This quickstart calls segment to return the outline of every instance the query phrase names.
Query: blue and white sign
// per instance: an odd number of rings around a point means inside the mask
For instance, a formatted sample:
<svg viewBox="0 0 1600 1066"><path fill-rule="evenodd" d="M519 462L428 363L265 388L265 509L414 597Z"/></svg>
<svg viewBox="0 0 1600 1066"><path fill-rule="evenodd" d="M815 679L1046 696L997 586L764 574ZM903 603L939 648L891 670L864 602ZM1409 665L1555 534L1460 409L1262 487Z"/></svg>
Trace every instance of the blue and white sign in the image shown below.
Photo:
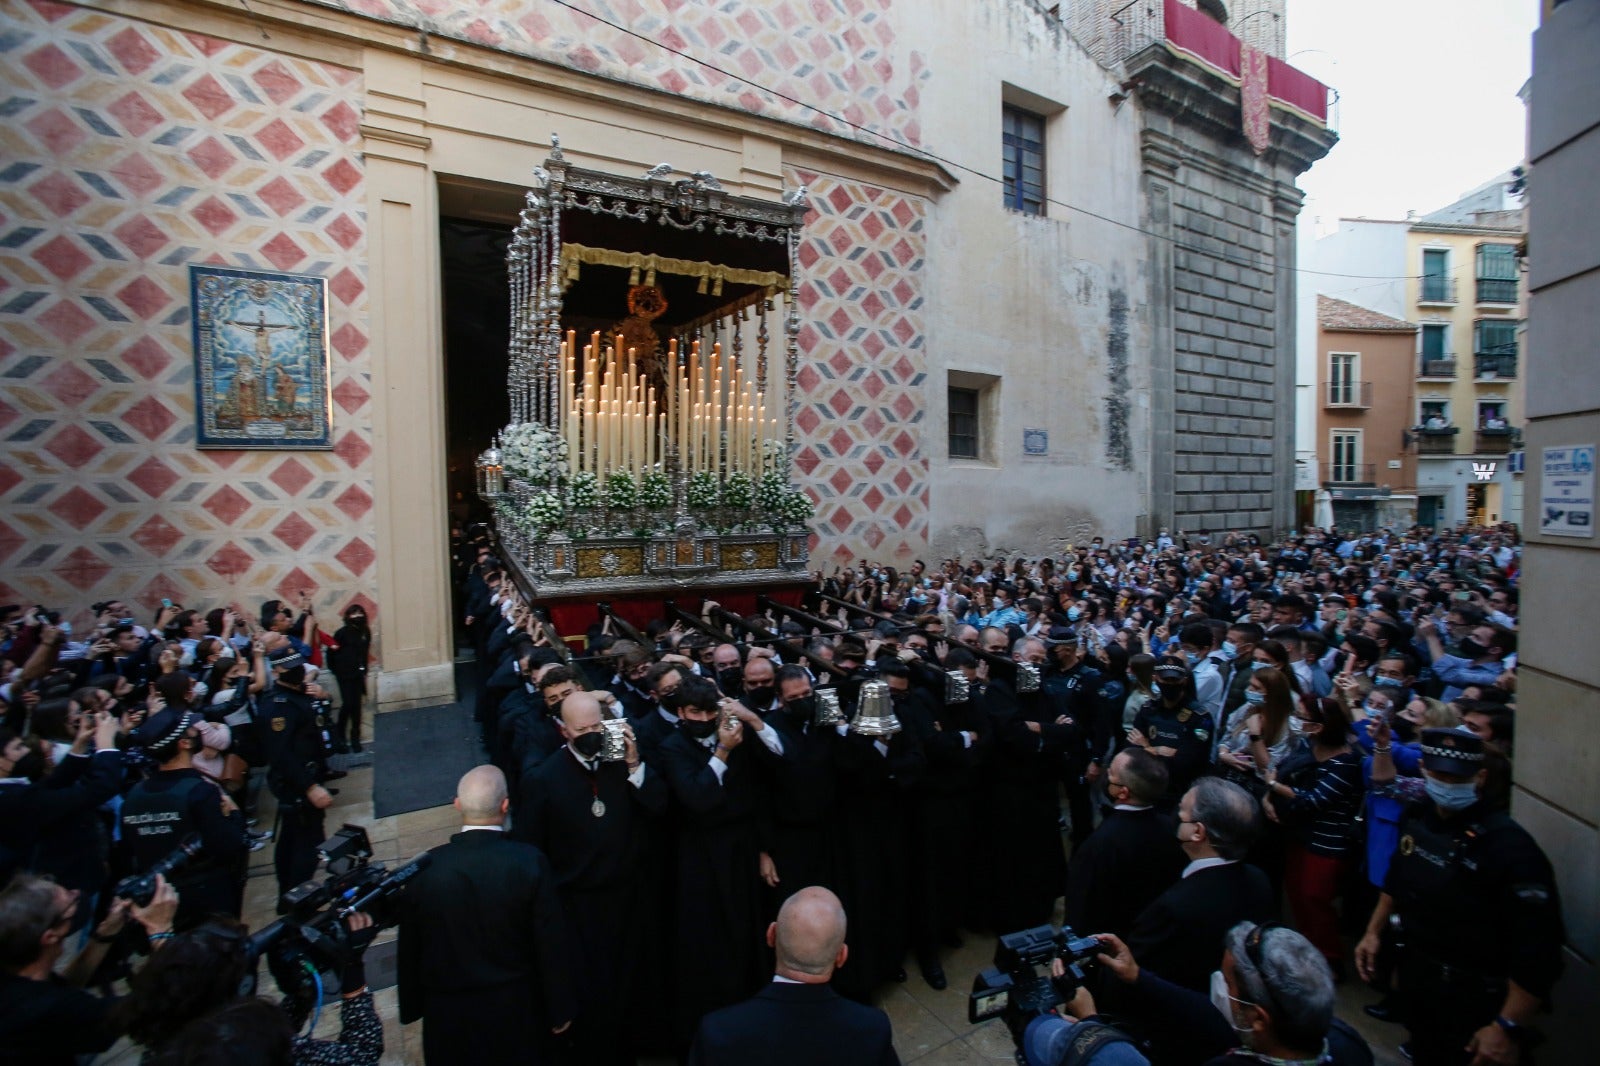
<svg viewBox="0 0 1600 1066"><path fill-rule="evenodd" d="M1546 447L1543 452L1540 510L1540 533L1548 535L1574 537L1594 537L1595 460L1596 445L1578 446Z"/></svg>
<svg viewBox="0 0 1600 1066"><path fill-rule="evenodd" d="M1023 433L1024 455L1047 455L1049 450L1049 439L1047 430L1042 429L1024 428Z"/></svg>

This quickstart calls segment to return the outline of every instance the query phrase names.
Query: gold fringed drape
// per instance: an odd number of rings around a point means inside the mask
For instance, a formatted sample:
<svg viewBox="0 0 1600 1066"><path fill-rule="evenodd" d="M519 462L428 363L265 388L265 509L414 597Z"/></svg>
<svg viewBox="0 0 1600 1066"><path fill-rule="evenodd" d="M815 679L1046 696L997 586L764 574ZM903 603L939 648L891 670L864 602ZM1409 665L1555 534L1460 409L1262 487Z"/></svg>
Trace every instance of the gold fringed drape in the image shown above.
<svg viewBox="0 0 1600 1066"><path fill-rule="evenodd" d="M724 282L756 286L766 290L777 290L788 286L788 276L777 272L750 270L713 263L678 259L643 253L619 251L565 243L560 251L564 288L579 279L582 264L613 266L630 270L629 285L654 285L657 272L699 278L697 292L721 297Z"/></svg>

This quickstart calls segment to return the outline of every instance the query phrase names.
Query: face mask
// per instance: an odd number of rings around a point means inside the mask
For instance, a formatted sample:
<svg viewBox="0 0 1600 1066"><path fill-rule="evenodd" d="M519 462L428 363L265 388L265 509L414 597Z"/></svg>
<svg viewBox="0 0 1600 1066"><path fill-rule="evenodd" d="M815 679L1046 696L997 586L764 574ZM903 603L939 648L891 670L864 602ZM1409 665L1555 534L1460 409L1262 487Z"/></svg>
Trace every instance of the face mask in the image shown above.
<svg viewBox="0 0 1600 1066"><path fill-rule="evenodd" d="M1197 652L1193 652L1185 651L1184 654L1187 661L1191 666L1198 664L1201 659L1201 655Z"/></svg>
<svg viewBox="0 0 1600 1066"><path fill-rule="evenodd" d="M1232 641L1225 641L1221 650L1224 658L1231 661L1237 656L1238 652L1237 645Z"/></svg>
<svg viewBox="0 0 1600 1066"><path fill-rule="evenodd" d="M678 728L693 740L703 740L711 736L717 728L717 721L714 719L706 721L694 721L684 718L678 722Z"/></svg>
<svg viewBox="0 0 1600 1066"><path fill-rule="evenodd" d="M42 776L46 768L45 758L39 753L31 750L16 762L10 774L11 777L27 779L31 781L36 781Z"/></svg>
<svg viewBox="0 0 1600 1066"><path fill-rule="evenodd" d="M1273 663L1265 661L1253 660L1251 664L1250 669L1253 671L1264 669L1273 666Z"/></svg>
<svg viewBox="0 0 1600 1066"><path fill-rule="evenodd" d="M717 670L717 680L720 688L725 694L736 695L742 691L742 671L738 666Z"/></svg>
<svg viewBox="0 0 1600 1066"><path fill-rule="evenodd" d="M1252 705L1259 705L1265 703L1266 694L1262 691L1247 689L1244 694L1245 702Z"/></svg>
<svg viewBox="0 0 1600 1066"><path fill-rule="evenodd" d="M809 695L791 700L784 705L785 710L798 721L806 721L814 718L816 711L816 700L814 695Z"/></svg>
<svg viewBox="0 0 1600 1066"><path fill-rule="evenodd" d="M1398 688L1403 687L1403 683L1399 680L1381 675L1376 675L1373 680L1374 686L1389 688Z"/></svg>
<svg viewBox="0 0 1600 1066"><path fill-rule="evenodd" d="M1417 734L1417 726L1408 719L1397 718L1392 721L1392 731L1395 738L1406 743L1412 742Z"/></svg>
<svg viewBox="0 0 1600 1066"><path fill-rule="evenodd" d="M1367 603L1373 602L1374 594L1370 589L1362 593L1362 600Z"/></svg>
<svg viewBox="0 0 1600 1066"><path fill-rule="evenodd" d="M1174 701L1180 698L1184 692L1184 686L1180 684L1175 684L1165 683L1157 686L1163 698L1169 701Z"/></svg>
<svg viewBox="0 0 1600 1066"><path fill-rule="evenodd" d="M1363 704L1363 708L1370 717L1385 717L1389 714L1390 708L1386 706L1375 704L1369 700Z"/></svg>
<svg viewBox="0 0 1600 1066"><path fill-rule="evenodd" d="M660 707L668 712L675 713L679 706L679 694L675 688L673 691L658 694L657 698Z"/></svg>
<svg viewBox="0 0 1600 1066"><path fill-rule="evenodd" d="M1306 723L1300 718L1296 716L1292 716L1288 718L1288 725L1291 732L1297 736L1303 736L1305 733Z"/></svg>
<svg viewBox="0 0 1600 1066"><path fill-rule="evenodd" d="M1070 607L1067 613L1068 620L1071 622L1075 622L1079 620L1082 612L1078 607Z"/></svg>
<svg viewBox="0 0 1600 1066"><path fill-rule="evenodd" d="M746 687L745 692L745 698L754 709L763 710L771 706L776 692L775 686L765 685L764 686Z"/></svg>
<svg viewBox="0 0 1600 1066"><path fill-rule="evenodd" d="M1077 569L1069 569L1066 573L1066 579L1068 583L1076 582L1078 578L1078 573Z"/></svg>
<svg viewBox="0 0 1600 1066"><path fill-rule="evenodd" d="M605 738L603 732L592 732L576 736L571 743L573 748L581 757L591 760L599 755L604 746Z"/></svg>
<svg viewBox="0 0 1600 1066"><path fill-rule="evenodd" d="M1458 652L1462 658L1474 660L1484 656L1488 649L1483 645L1471 637L1464 637L1458 643Z"/></svg>
<svg viewBox="0 0 1600 1066"><path fill-rule="evenodd" d="M1425 789L1428 796L1443 810L1458 811L1469 807L1477 801L1477 790L1475 781L1452 783L1440 781L1430 776L1425 778Z"/></svg>

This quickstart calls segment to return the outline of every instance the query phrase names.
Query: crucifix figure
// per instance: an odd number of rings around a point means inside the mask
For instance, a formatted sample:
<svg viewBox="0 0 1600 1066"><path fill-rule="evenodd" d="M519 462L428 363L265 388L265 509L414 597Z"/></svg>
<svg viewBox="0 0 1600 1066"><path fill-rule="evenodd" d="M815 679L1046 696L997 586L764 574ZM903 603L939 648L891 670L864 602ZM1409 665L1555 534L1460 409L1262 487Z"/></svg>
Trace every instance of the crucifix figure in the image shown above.
<svg viewBox="0 0 1600 1066"><path fill-rule="evenodd" d="M254 333L255 355L253 360L247 353L238 356L233 385L236 409L241 419L247 420L265 415L267 377L271 362L271 333L295 329L296 325L270 323L266 322L264 309L259 309L256 321L224 320L224 324Z"/></svg>

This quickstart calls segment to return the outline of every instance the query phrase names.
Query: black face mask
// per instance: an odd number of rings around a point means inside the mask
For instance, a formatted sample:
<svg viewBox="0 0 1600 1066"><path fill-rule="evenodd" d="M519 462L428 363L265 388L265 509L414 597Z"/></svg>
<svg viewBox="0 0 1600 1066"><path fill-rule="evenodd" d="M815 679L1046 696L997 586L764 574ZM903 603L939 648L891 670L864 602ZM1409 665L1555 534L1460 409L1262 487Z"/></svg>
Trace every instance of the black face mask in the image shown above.
<svg viewBox="0 0 1600 1066"><path fill-rule="evenodd" d="M365 615L350 615L347 619L348 624L362 628L366 627L367 621Z"/></svg>
<svg viewBox="0 0 1600 1066"><path fill-rule="evenodd" d="M755 710L763 710L771 706L776 694L776 686L764 685L762 686L746 687L744 695L748 704Z"/></svg>
<svg viewBox="0 0 1600 1066"><path fill-rule="evenodd" d="M597 757L604 747L605 737L602 732L591 732L576 736L571 742L574 750L585 759L593 759Z"/></svg>
<svg viewBox="0 0 1600 1066"><path fill-rule="evenodd" d="M737 696L743 690L742 677L742 669L738 667L731 667L717 671L717 680L719 687L725 695Z"/></svg>
<svg viewBox="0 0 1600 1066"><path fill-rule="evenodd" d="M1458 643L1457 647L1460 657L1471 660L1475 660L1487 654L1488 649L1469 635L1461 639Z"/></svg>
<svg viewBox="0 0 1600 1066"><path fill-rule="evenodd" d="M303 688L305 681L305 665L298 665L282 672L279 676L279 683L287 687L295 689Z"/></svg>
<svg viewBox="0 0 1600 1066"><path fill-rule="evenodd" d="M1183 695L1185 690L1185 686L1181 684L1158 684L1158 688L1163 698L1170 702L1180 699Z"/></svg>
<svg viewBox="0 0 1600 1066"><path fill-rule="evenodd" d="M814 695L795 698L784 705L786 711L798 721L807 721L815 718L816 708L816 700Z"/></svg>
<svg viewBox="0 0 1600 1066"><path fill-rule="evenodd" d="M1392 722L1391 726L1394 737L1402 742L1409 743L1415 740L1417 733L1417 726L1409 720L1397 716Z"/></svg>
<svg viewBox="0 0 1600 1066"><path fill-rule="evenodd" d="M685 735L695 740L703 740L711 736L716 730L718 724L715 719L704 721L696 721L683 718L678 721L678 727Z"/></svg>
<svg viewBox="0 0 1600 1066"><path fill-rule="evenodd" d="M902 706L909 700L910 696L909 690L905 691L894 690L890 690L891 703L896 706Z"/></svg>
<svg viewBox="0 0 1600 1066"><path fill-rule="evenodd" d="M669 692L657 694L657 700L660 707L670 713L675 713L680 706L678 690L673 690Z"/></svg>

